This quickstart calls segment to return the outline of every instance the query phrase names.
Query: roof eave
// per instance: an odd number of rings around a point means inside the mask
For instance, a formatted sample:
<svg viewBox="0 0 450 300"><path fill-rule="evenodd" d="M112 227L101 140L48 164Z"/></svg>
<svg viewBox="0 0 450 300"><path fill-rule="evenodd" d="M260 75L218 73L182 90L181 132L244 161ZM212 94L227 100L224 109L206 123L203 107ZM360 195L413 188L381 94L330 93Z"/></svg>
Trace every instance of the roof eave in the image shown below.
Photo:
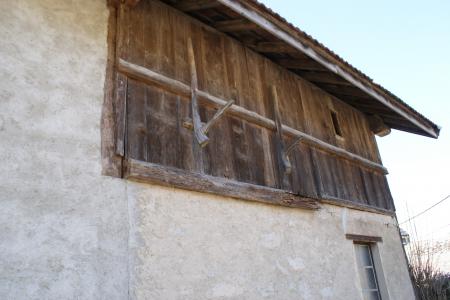
<svg viewBox="0 0 450 300"><path fill-rule="evenodd" d="M398 129L429 137L438 138L440 130L438 126L428 119L421 115L397 97L385 89L371 81L369 78L338 57L328 49L311 38L308 44L303 41L306 37L298 37L306 34L289 23L260 3L254 0L216 0L218 2L239 14L275 36L285 43L301 52L320 64L325 68L361 90L375 100L379 102L411 123L416 127L417 131Z"/></svg>

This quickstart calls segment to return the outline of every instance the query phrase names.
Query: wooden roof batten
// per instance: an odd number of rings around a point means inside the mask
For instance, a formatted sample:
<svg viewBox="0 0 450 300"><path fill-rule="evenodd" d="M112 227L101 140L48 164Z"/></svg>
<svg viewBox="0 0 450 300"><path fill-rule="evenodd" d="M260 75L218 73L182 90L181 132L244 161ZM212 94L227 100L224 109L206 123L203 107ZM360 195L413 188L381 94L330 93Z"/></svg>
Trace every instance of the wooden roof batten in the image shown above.
<svg viewBox="0 0 450 300"><path fill-rule="evenodd" d="M326 88L329 83L346 88L354 89L356 93L360 91L372 100L374 108L373 115L377 115L377 111L388 108L390 115L379 115L387 125L393 128L434 138L438 137L441 128L409 106L400 99L382 87L375 83L368 77L345 61L330 50L299 29L294 26L256 0L161 0L168 4L196 18L212 27L241 41L250 48L304 78L345 102L350 102L340 93ZM259 31L270 35L273 39L261 41L257 38L258 42L253 45L241 40L239 34L244 31L250 33ZM232 11L237 17L212 21L207 17L199 17L204 12L209 12L213 10L225 10ZM275 59L269 55L278 53L283 54L301 54L302 58L289 58ZM353 106L367 114L371 114L369 110L359 107L353 102ZM401 124L392 121L394 117L399 117L405 121ZM140 0L126 0L134 3Z"/></svg>

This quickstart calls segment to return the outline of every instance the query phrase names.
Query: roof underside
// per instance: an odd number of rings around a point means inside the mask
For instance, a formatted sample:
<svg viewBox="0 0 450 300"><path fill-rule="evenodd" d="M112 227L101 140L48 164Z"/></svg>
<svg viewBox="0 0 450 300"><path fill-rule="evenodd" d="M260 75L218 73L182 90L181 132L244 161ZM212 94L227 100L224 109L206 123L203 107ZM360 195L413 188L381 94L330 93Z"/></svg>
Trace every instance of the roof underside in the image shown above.
<svg viewBox="0 0 450 300"><path fill-rule="evenodd" d="M168 4L186 13L218 30L231 36L255 51L295 73L352 106L369 115L377 115L391 128L435 138L439 136L439 127L409 106L400 99L379 85L307 34L289 23L283 18L255 0L162 0Z"/></svg>

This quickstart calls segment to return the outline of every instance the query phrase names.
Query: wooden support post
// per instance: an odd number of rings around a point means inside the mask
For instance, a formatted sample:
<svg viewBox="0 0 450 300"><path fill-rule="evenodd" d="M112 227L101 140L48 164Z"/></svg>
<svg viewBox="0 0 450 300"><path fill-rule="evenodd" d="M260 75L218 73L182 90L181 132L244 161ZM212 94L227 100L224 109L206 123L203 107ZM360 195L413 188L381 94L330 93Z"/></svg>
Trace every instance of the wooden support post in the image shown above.
<svg viewBox="0 0 450 300"><path fill-rule="evenodd" d="M209 130L213 125L217 123L217 122L231 106L234 102L234 100L229 100L224 106L219 109L216 113L202 128L203 133L206 134L207 134Z"/></svg>
<svg viewBox="0 0 450 300"><path fill-rule="evenodd" d="M194 133L194 135L200 147L205 147L209 141L209 139L206 135L209 130L224 114L233 104L235 100L230 100L222 107L218 110L211 120L204 125L201 120L199 113L198 96L198 82L195 59L192 40L191 38L188 38L188 57L190 66L191 78L191 97L192 119L192 126ZM184 126L186 127L190 125Z"/></svg>
<svg viewBox="0 0 450 300"><path fill-rule="evenodd" d="M198 81L197 74L196 65L193 47L192 39L188 37L188 57L190 66L191 78L191 100L192 118L194 131L194 135L200 145L203 146L208 142L208 137L203 133L202 128L202 124L199 112L198 97L197 92L198 94Z"/></svg>
<svg viewBox="0 0 450 300"><path fill-rule="evenodd" d="M292 166L286 154L285 149L285 145L283 137L283 131L281 119L281 115L279 109L279 104L277 92L276 87L272 86L271 90L272 94L272 99L274 116L276 128L277 147L277 151L279 158L280 162L279 167L280 175L282 179L281 181L282 187L280 188L285 188L289 186L287 175L291 174L292 170Z"/></svg>
<svg viewBox="0 0 450 300"><path fill-rule="evenodd" d="M197 172L202 173L204 172L203 154L202 145L206 145L208 138L201 129L202 128L202 124L199 112L198 97L198 82L196 66L195 58L192 40L191 38L188 38L188 59L190 67L191 79L191 104L192 118L194 137L193 145L193 149L195 164L195 168Z"/></svg>
<svg viewBox="0 0 450 300"><path fill-rule="evenodd" d="M211 119L206 124L202 122L201 131L206 135L210 129L212 127L216 124L229 108L234 104L234 100L229 100L225 105L221 107ZM192 119L188 118L183 123L183 127L187 128L188 129L193 130L194 128L193 124ZM207 140L207 142L202 145L203 146L207 146L205 145L209 142Z"/></svg>

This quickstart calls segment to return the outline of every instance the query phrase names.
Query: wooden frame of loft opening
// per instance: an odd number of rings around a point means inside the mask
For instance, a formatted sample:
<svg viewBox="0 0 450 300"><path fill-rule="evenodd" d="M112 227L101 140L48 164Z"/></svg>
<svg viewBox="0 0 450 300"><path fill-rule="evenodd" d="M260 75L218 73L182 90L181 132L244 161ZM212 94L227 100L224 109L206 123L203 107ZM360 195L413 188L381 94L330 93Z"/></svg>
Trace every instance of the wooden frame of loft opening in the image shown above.
<svg viewBox="0 0 450 300"><path fill-rule="evenodd" d="M108 38L108 54L105 84L105 97L102 116L102 167L105 175L152 183L247 200L292 207L297 207L314 210L320 207L320 203L327 203L380 213L392 215L393 211L350 201L322 193L318 198L291 192L283 187L288 184L286 180L280 179L280 188L275 188L207 175L202 172L201 155L197 153L207 141L207 132L222 115L229 115L274 132L276 136L276 154L279 158L278 166L280 174L288 174L292 171L289 156L296 145L303 144L362 167L384 175L388 172L382 165L284 124L277 107L278 98L276 87L272 88L272 101L274 113L274 119L269 118L234 103L234 99L225 99L200 89L196 85L195 55L188 57L191 68L191 86L185 83L131 62L119 56L117 15L119 10L133 9L125 5L119 5L112 0L109 6L110 12ZM197 164L194 172L142 161L127 157L126 152L126 118L127 106L126 95L128 78L158 87L191 103L192 114L190 119L186 119L184 126L195 133L193 144ZM209 120L202 120L195 114L197 102L216 110L216 114Z"/></svg>

